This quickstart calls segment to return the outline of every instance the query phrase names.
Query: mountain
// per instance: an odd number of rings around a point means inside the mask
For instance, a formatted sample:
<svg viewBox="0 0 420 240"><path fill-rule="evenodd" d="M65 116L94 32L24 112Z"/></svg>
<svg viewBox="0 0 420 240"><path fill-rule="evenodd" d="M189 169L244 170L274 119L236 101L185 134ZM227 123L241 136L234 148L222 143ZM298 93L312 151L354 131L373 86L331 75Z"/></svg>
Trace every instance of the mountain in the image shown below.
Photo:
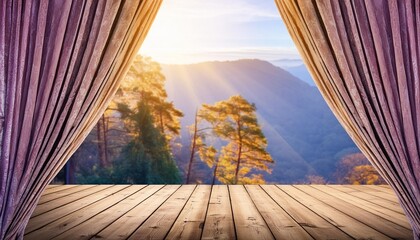
<svg viewBox="0 0 420 240"><path fill-rule="evenodd" d="M294 67L298 66L303 65L303 61L300 59L292 59L294 58L289 59L285 58L287 59L282 59L270 60L269 62L275 66L277 66L284 69L292 67Z"/></svg>
<svg viewBox="0 0 420 240"><path fill-rule="evenodd" d="M315 86L315 84L307 68L304 64L301 64L301 65L289 67L285 68L287 71L296 77L312 86Z"/></svg>
<svg viewBox="0 0 420 240"><path fill-rule="evenodd" d="M265 174L266 182L288 183L304 182L307 175L320 175L331 180L337 162L343 154L357 151L356 147L334 117L317 89L300 80L288 72L267 62L253 59L221 62L209 62L185 65L162 65L162 70L167 79L166 86L169 98L174 102L175 106L183 111L185 115L181 122L183 129L181 140L184 147L178 153L181 168L185 167L189 144L189 134L186 126L193 124L195 111L204 103L212 104L218 101L224 100L233 95L240 94L249 101L256 104L258 119L268 140L268 150L275 161L272 174ZM202 171L201 175L211 174L209 170L201 163L197 163L197 172ZM205 183L209 179L203 179Z"/></svg>

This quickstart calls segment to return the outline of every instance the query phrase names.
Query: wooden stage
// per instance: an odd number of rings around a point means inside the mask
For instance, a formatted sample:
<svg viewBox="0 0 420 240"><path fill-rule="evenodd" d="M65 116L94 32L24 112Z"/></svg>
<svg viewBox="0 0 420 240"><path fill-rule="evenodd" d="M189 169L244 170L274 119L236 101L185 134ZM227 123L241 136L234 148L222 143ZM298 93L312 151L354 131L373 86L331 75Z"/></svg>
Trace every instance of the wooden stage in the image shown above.
<svg viewBox="0 0 420 240"><path fill-rule="evenodd" d="M191 239L337 239L413 239L410 226L394 194L388 186L313 185L213 185L50 185L44 193L27 227L25 239Z"/></svg>

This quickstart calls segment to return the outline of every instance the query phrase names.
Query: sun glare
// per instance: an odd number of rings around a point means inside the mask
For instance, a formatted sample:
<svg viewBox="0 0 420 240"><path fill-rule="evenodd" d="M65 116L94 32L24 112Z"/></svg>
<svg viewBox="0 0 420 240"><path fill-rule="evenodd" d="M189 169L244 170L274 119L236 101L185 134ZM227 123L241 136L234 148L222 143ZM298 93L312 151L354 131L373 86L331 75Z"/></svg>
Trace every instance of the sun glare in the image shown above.
<svg viewBox="0 0 420 240"><path fill-rule="evenodd" d="M143 55L150 56L155 60L161 63L172 64L183 64L219 60L234 60L248 58L256 58L271 61L281 58L288 59L300 59L297 51L287 33L286 29L281 20L273 1L216 0L212 1L190 0L177 1L173 0L165 0L162 5L143 45L139 52Z"/></svg>

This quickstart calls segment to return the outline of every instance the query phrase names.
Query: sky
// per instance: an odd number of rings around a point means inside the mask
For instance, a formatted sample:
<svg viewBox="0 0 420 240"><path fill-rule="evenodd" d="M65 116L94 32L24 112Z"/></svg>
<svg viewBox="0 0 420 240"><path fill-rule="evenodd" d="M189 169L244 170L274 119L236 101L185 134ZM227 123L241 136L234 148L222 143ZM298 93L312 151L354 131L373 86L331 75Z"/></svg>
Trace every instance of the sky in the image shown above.
<svg viewBox="0 0 420 240"><path fill-rule="evenodd" d="M140 54L151 57L156 61L166 64L185 64L216 60L220 61L242 59L260 59L270 61L276 61L284 59L301 59L282 21L277 8L273 0L163 0L162 5L140 50Z"/></svg>

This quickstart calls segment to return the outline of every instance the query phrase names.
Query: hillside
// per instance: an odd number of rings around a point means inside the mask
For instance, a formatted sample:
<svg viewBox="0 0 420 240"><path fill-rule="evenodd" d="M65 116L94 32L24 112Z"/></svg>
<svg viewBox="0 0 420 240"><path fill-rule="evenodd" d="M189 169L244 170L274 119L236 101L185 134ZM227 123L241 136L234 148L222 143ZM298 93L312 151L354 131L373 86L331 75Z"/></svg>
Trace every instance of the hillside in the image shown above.
<svg viewBox="0 0 420 240"><path fill-rule="evenodd" d="M210 62L187 65L162 65L163 72L167 79L166 87L170 99L174 101L175 105L184 112L185 116L182 121L183 130L182 141L185 148L178 154L180 167L184 165L186 160L184 155L188 152L189 137L185 126L192 124L195 110L203 103L211 104L217 101L223 100L234 94L240 94L250 101L256 104L258 117L268 141L268 150L276 161L271 175L267 174L265 179L269 182L279 182L283 183L304 182L306 175L317 174L329 180L335 169L335 164L343 154L357 151L357 149L337 121L325 103L317 89L300 80L286 71L267 62L258 60L240 60L224 62ZM205 172L200 175L206 174L207 169L203 165L198 164L197 168Z"/></svg>
<svg viewBox="0 0 420 240"><path fill-rule="evenodd" d="M300 65L286 68L287 71L296 77L312 86L315 86L315 84L310 74L305 65L302 64Z"/></svg>

